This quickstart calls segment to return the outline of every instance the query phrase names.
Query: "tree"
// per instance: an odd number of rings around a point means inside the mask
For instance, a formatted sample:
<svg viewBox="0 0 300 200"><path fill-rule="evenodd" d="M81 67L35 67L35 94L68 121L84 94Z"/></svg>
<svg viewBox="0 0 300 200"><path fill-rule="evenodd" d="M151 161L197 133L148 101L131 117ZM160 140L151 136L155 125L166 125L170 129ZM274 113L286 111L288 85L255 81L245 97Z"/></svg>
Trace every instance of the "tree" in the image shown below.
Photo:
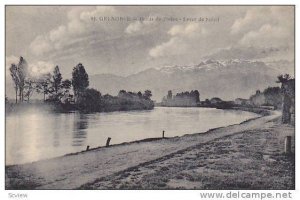
<svg viewBox="0 0 300 200"><path fill-rule="evenodd" d="M17 67L15 64L11 64L11 67L9 68L12 79L13 79L15 91L15 101L17 104L18 100L18 95L19 81Z"/></svg>
<svg viewBox="0 0 300 200"><path fill-rule="evenodd" d="M19 63L16 65L17 64L12 64L10 68L10 72L13 80L15 84L16 98L16 102L17 104L17 99L18 93L19 91L19 101L22 102L24 98L24 92L25 82L27 74L27 63L23 57L20 57Z"/></svg>
<svg viewBox="0 0 300 200"><path fill-rule="evenodd" d="M167 100L171 100L172 98L172 92L173 91L169 90L167 96Z"/></svg>
<svg viewBox="0 0 300 200"><path fill-rule="evenodd" d="M125 97L127 93L125 90L120 90L118 94L118 97Z"/></svg>
<svg viewBox="0 0 300 200"><path fill-rule="evenodd" d="M39 78L36 82L36 91L39 93L43 93L44 97L44 102L46 99L46 95L47 95L52 92L52 90L50 86L51 82L51 74L49 73L47 74L46 74Z"/></svg>
<svg viewBox="0 0 300 200"><path fill-rule="evenodd" d="M27 74L27 70L28 66L26 60L21 56L17 67L17 71L19 82L19 98L21 102L24 100L24 92L25 82Z"/></svg>
<svg viewBox="0 0 300 200"><path fill-rule="evenodd" d="M295 97L295 83L293 78L292 80L289 74L284 74L286 75L280 75L276 78L278 78L277 83L281 83L281 92L283 95L282 115L282 122L285 123L289 123L291 120L291 114L290 110L294 103Z"/></svg>
<svg viewBox="0 0 300 200"><path fill-rule="evenodd" d="M61 74L58 66L57 65L54 69L52 78L53 80L53 88L56 95L58 94L60 87L61 89L62 76Z"/></svg>
<svg viewBox="0 0 300 200"><path fill-rule="evenodd" d="M266 105L270 105L274 106L275 109L279 108L280 106L281 108L282 100L282 96L281 89L278 87L269 87L265 89L263 93L265 97L265 103Z"/></svg>
<svg viewBox="0 0 300 200"><path fill-rule="evenodd" d="M62 96L65 97L65 102L68 102L68 104L71 99L72 101L72 95L69 94L69 91L72 85L72 82L68 79L66 79L62 81L61 86L62 92Z"/></svg>
<svg viewBox="0 0 300 200"><path fill-rule="evenodd" d="M30 100L30 96L31 97L33 93L35 88L34 83L35 85L35 81L33 79L27 78L25 81L24 92L25 90L24 95L24 97L27 98L27 102L31 101Z"/></svg>
<svg viewBox="0 0 300 200"><path fill-rule="evenodd" d="M199 103L200 101L200 94L198 90L195 90L193 93L193 94L195 98L196 103Z"/></svg>
<svg viewBox="0 0 300 200"><path fill-rule="evenodd" d="M137 94L140 99L141 99L143 95L142 94L139 90L139 92Z"/></svg>
<svg viewBox="0 0 300 200"><path fill-rule="evenodd" d="M69 90L71 88L72 84L72 82L70 80L66 79L67 80L63 80L61 84L61 87L66 90Z"/></svg>
<svg viewBox="0 0 300 200"><path fill-rule="evenodd" d="M89 80L88 75L85 70L84 66L80 63L75 67L74 68L72 74L72 84L74 92L74 94L77 102L78 99L87 88L89 85Z"/></svg>
<svg viewBox="0 0 300 200"><path fill-rule="evenodd" d="M289 74L284 74L286 75L279 75L277 78L279 79L275 82L280 83L284 83L289 82L287 81L291 79L291 78Z"/></svg>
<svg viewBox="0 0 300 200"><path fill-rule="evenodd" d="M143 95L143 96L146 100L150 100L150 99L152 95L151 91L150 90L146 90Z"/></svg>
<svg viewBox="0 0 300 200"><path fill-rule="evenodd" d="M95 89L87 89L81 94L81 98L78 100L77 105L77 106L80 111L89 112L95 112L100 111L101 107L101 93Z"/></svg>

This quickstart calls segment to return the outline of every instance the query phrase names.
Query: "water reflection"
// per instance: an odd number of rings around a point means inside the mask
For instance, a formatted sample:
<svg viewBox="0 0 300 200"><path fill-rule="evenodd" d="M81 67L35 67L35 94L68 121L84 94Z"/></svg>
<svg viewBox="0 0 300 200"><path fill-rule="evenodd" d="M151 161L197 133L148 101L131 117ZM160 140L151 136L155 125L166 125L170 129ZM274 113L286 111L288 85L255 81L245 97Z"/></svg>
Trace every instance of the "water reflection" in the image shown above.
<svg viewBox="0 0 300 200"><path fill-rule="evenodd" d="M87 137L88 121L88 116L90 115L80 113L76 113L75 115L74 113L74 122L73 131L72 146L83 146Z"/></svg>
<svg viewBox="0 0 300 200"><path fill-rule="evenodd" d="M60 134L61 130L56 128L54 128L53 131L53 142L52 140L53 147L59 147L60 145ZM55 125L58 126L60 124L61 120L59 117L54 117L54 123L55 123L53 127L55 127Z"/></svg>
<svg viewBox="0 0 300 200"><path fill-rule="evenodd" d="M148 111L115 112L109 113L104 113L82 114L76 112L72 113L58 113L28 112L21 115L17 114L6 116L6 164L19 164L59 156L69 153L83 151L88 144L91 148L100 146L104 146L108 137L112 137L111 144L115 144L148 138L161 137L162 130L165 130L165 136L168 137L180 136L186 134L203 132L213 128L239 123L243 121L256 116L252 113L224 110L201 108L155 108L154 110Z"/></svg>

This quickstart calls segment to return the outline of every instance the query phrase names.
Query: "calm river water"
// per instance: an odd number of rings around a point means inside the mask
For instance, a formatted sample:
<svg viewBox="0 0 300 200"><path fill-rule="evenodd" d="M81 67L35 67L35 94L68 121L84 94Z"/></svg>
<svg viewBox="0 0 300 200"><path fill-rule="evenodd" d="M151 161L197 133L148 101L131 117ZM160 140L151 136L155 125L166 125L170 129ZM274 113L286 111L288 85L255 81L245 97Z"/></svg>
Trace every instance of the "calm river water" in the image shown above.
<svg viewBox="0 0 300 200"><path fill-rule="evenodd" d="M10 114L6 116L6 165L24 163L60 156L69 153L85 150L88 144L91 148L99 146L104 146L108 137L111 137L111 144L115 144L142 139L162 136L162 131L165 130L165 137L180 136L186 134L204 132L212 128L220 127L238 123L259 116L253 113L240 111L222 110L210 108L169 108L157 107L154 110L148 111L113 112L109 113L82 114L78 113L46 113L35 110L20 114Z"/></svg>

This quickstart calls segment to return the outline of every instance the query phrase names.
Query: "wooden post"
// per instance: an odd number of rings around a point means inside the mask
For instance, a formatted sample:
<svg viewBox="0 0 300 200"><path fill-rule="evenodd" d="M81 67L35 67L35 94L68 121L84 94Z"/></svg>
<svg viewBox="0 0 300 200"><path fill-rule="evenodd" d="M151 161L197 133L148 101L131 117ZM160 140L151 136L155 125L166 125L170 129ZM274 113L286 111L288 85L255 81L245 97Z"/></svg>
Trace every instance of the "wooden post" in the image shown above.
<svg viewBox="0 0 300 200"><path fill-rule="evenodd" d="M162 134L162 138L164 138L164 135L165 131L163 130Z"/></svg>
<svg viewBox="0 0 300 200"><path fill-rule="evenodd" d="M108 147L111 139L110 137L107 138L106 147Z"/></svg>
<svg viewBox="0 0 300 200"><path fill-rule="evenodd" d="M290 154L291 152L291 136L286 136L285 141L285 152L286 154Z"/></svg>
<svg viewBox="0 0 300 200"><path fill-rule="evenodd" d="M86 151L89 151L89 146L90 148L89 144L86 149Z"/></svg>

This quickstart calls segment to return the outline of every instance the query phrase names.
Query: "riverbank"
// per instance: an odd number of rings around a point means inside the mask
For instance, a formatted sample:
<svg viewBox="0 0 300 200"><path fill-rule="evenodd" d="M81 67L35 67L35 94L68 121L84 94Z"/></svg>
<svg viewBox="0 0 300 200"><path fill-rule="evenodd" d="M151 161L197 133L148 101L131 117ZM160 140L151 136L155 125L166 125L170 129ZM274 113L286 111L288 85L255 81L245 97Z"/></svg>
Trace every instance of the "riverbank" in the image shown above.
<svg viewBox="0 0 300 200"><path fill-rule="evenodd" d="M294 127L280 125L277 120L280 115L278 112L271 111L271 115L249 120L240 124L211 130L205 133L194 134L185 136L165 139L156 139L149 141L127 143L106 148L100 148L89 151L28 164L11 166L6 167L6 189L74 189L78 188L85 189L115 189L119 188L134 189L169 189L182 188L213 189L215 184L205 187L200 184L183 186L171 184L174 182L172 175L180 175L181 171L178 169L184 169L194 163L206 163L205 167L220 166L212 163L215 159L220 163L227 163L227 165L241 166L238 160L251 161L251 167L255 157L264 158L250 169L246 163L242 168L246 171L239 171L236 169L231 169L231 175L235 176L233 172L239 172L239 177L248 177L250 171L263 181L261 174L266 172L261 169L263 162L268 163L267 158L273 159L273 156L282 156L283 144L284 135L294 134ZM269 157L264 156L265 151L260 154L252 154L255 156L245 155L234 154L226 148L240 148L241 152L248 152L249 148L254 150L258 150L261 143L256 142L257 137L249 141L245 139L246 145L237 147L240 135L248 135L250 139L255 135L262 137L260 141L266 141L266 132L275 135L272 140L275 145L269 145L270 152L268 152ZM211 169L206 175L219 177L219 180L228 180L230 173L223 176L217 176L221 172ZM293 187L291 184L278 184L278 188L285 189ZM199 171L189 172L191 177L197 177L204 168ZM234 187L226 184L219 184L220 188L228 189ZM187 177L182 175L181 184L191 181ZM229 156L236 155L236 160L230 159L224 159ZM293 174L278 174L287 177L293 178ZM264 189L270 189L272 185L263 184ZM222 145L214 146L222 141L228 141ZM240 184L236 184L236 189L243 189ZM204 181L198 177L198 183ZM250 189L254 187L246 185ZM284 134L280 133L283 129ZM277 167L277 161L274 167ZM289 171L294 172L291 168ZM290 163L294 163L288 159ZM232 180L232 184L236 183ZM232 144L229 145L230 140Z"/></svg>
<svg viewBox="0 0 300 200"><path fill-rule="evenodd" d="M150 100L140 99L136 101L126 99L116 98L111 102L107 100L103 101L100 108L88 110L85 109L85 107L79 108L80 106L73 104L65 104L54 102L50 102L38 101L27 103L29 102L18 103L18 104L10 102L6 102L5 106L5 110L6 114L22 113L26 113L28 111L36 110L40 110L44 112L50 112L65 113L77 111L83 113L103 113L121 111L126 111L149 110L154 110L154 103Z"/></svg>

